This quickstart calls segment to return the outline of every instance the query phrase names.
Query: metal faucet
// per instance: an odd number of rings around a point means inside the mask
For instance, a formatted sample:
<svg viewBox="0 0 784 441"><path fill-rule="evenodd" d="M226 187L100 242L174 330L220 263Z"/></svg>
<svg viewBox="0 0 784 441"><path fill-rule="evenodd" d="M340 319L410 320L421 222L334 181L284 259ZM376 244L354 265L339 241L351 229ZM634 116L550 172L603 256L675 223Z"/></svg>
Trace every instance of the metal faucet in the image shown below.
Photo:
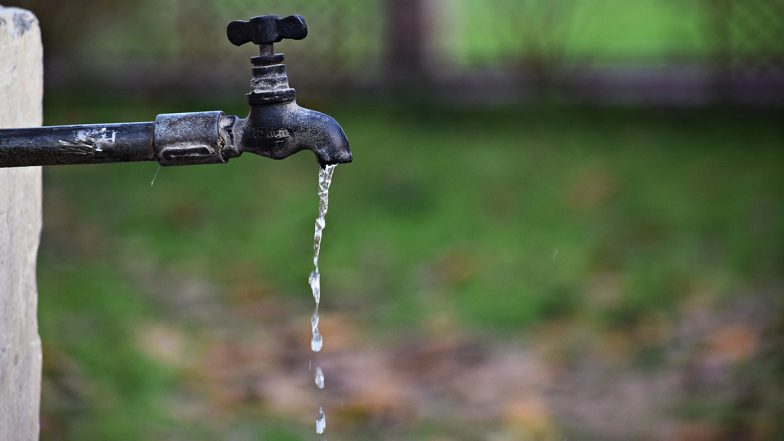
<svg viewBox="0 0 784 441"><path fill-rule="evenodd" d="M157 115L154 122L57 126L0 130L0 167L147 161L156 160L163 166L217 163L224 163L246 151L275 159L282 159L304 149L312 150L321 166L353 161L348 141L339 124L328 115L298 106L295 99L295 90L289 86L283 54L274 52L273 44L285 38L299 40L307 36L307 27L303 16L295 15L282 18L272 15L254 17L248 21L234 21L227 26L228 41L238 46L250 42L260 46L260 55L251 58L252 69L251 90L247 95L250 111L247 119L225 114L221 111L163 114Z"/></svg>

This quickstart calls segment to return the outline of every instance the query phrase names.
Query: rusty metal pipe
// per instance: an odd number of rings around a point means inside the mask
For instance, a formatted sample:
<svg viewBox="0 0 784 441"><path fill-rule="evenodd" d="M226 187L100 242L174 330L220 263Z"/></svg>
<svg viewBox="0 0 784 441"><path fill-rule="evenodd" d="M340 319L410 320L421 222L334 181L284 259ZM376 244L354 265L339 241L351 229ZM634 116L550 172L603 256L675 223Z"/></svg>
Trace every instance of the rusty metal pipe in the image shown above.
<svg viewBox="0 0 784 441"><path fill-rule="evenodd" d="M43 165L100 163L155 160L155 154L153 145L154 123L150 122L135 123L59 126L0 130L0 167L13 167Z"/></svg>
<svg viewBox="0 0 784 441"><path fill-rule="evenodd" d="M0 167L10 167L44 165L86 164L121 162L148 161L156 160L163 165L182 165L226 162L231 153L223 151L227 146L220 132L219 125L224 116L221 111L169 114L158 115L154 122L57 126L0 130Z"/></svg>

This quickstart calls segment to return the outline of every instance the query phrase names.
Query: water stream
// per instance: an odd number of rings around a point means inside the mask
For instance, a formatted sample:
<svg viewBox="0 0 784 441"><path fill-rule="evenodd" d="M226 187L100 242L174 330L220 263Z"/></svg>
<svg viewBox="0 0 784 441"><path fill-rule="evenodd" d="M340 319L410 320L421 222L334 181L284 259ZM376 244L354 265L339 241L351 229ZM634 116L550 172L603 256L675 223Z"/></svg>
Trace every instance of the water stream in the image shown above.
<svg viewBox="0 0 784 441"><path fill-rule="evenodd" d="M315 307L311 319L311 329L312 333L311 348L312 352L320 352L323 346L323 337L319 331L319 306L321 297L319 263L319 257L323 232L325 225L325 219L328 209L328 195L334 171L336 165L329 165L319 171L318 187L319 205L318 214L315 224L313 255L314 270L310 274L308 280L315 303ZM322 435L326 428L326 417L323 406L319 406L315 427L317 434ZM315 366L314 383L320 390L325 388L325 376L321 367ZM321 435L320 440L325 439Z"/></svg>

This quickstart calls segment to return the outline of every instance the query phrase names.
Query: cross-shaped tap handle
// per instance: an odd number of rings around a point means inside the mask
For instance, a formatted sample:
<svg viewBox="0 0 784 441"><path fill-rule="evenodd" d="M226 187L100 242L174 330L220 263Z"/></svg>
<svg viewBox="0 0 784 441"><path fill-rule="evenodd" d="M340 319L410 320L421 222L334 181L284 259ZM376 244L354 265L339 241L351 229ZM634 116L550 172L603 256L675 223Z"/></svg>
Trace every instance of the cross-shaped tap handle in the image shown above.
<svg viewBox="0 0 784 441"><path fill-rule="evenodd" d="M279 18L274 15L255 16L248 21L234 21L230 23L227 28L227 34L229 41L233 44L238 46L250 42L259 45L266 45L278 42L285 38L290 39L301 40L307 36L307 27L304 17L297 15L293 15L283 18Z"/></svg>

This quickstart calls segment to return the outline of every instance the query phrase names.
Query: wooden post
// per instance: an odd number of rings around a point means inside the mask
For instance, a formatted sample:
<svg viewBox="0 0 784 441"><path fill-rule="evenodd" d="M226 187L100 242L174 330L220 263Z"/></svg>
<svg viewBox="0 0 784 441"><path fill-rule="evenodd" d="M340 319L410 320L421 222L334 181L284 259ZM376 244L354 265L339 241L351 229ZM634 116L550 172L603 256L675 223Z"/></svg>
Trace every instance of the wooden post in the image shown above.
<svg viewBox="0 0 784 441"><path fill-rule="evenodd" d="M27 441L38 441L41 369L42 357L37 322L36 260L41 226L41 167L28 167L13 169L0 169L0 440ZM7 8L0 6L0 128L8 128L41 125L43 84L41 36L38 21L32 13L18 8Z"/></svg>

